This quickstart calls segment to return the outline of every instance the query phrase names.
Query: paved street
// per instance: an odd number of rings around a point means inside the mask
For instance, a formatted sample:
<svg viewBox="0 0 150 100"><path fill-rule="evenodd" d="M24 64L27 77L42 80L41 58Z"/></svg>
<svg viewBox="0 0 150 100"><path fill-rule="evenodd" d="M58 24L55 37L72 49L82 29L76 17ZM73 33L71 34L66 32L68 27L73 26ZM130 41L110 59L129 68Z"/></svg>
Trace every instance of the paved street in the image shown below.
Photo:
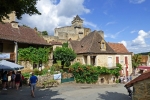
<svg viewBox="0 0 150 100"><path fill-rule="evenodd" d="M124 87L124 84L105 85L88 85L72 83L65 83L63 84L62 84L57 87L53 87L45 89L41 89L37 88L35 93L36 97L34 98L33 99L30 95L30 90L28 86L25 86L23 87L19 90L18 91L14 89L10 89L6 91L0 91L0 100L34 100L32 99L41 100L130 100L132 99L128 97L127 91Z"/></svg>

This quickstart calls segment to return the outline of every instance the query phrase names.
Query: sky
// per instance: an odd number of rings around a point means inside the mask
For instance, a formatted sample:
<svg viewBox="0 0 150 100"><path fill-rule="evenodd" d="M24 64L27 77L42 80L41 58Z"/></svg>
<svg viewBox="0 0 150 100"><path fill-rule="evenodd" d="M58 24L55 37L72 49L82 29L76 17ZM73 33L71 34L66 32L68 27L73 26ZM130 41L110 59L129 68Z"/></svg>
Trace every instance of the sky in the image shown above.
<svg viewBox="0 0 150 100"><path fill-rule="evenodd" d="M40 31L47 31L49 35L53 36L54 34L54 29L57 28L71 25L71 22L76 15L77 15L81 16L79 17L84 20L83 25L84 27L89 28L93 31L96 30L100 30L104 31L104 38L107 42L118 43L122 43L125 45L129 52L138 53L145 52L149 52L150 50L150 0L39 0L36 6L38 10L43 14L41 15L33 15L31 16L27 15L23 15L21 20L17 20L20 24L29 26L29 27L33 28L38 27L36 28Z"/></svg>

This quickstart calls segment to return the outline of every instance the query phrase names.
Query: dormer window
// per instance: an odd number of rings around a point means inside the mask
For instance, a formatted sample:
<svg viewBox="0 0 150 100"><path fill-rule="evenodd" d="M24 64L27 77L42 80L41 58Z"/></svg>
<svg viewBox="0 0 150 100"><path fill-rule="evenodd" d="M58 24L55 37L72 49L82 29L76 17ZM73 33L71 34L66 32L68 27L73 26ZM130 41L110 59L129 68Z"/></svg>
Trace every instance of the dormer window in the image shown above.
<svg viewBox="0 0 150 100"><path fill-rule="evenodd" d="M103 39L100 43L100 49L104 51L106 50L106 44L104 40Z"/></svg>
<svg viewBox="0 0 150 100"><path fill-rule="evenodd" d="M105 45L103 41L101 44L101 49L104 49L104 45Z"/></svg>

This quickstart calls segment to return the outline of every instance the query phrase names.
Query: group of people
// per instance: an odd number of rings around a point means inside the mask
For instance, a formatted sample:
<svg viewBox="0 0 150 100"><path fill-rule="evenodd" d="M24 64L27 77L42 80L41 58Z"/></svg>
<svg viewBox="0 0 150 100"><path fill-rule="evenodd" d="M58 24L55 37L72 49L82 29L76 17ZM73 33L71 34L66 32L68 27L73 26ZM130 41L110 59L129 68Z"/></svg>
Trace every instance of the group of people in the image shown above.
<svg viewBox="0 0 150 100"><path fill-rule="evenodd" d="M2 86L3 90L7 90L7 88L15 88L15 86L17 91L19 88L20 87L22 87L22 82L24 78L22 74L21 75L21 71L17 71L15 74L15 71L4 71L2 70L0 75L1 77L2 82Z"/></svg>
<svg viewBox="0 0 150 100"><path fill-rule="evenodd" d="M21 71L17 71L15 74L15 71L2 71L4 70L0 71L0 78L2 81L2 88L3 90L7 90L7 88L16 88L17 91L21 86L22 88L22 82L24 79L24 77L21 73ZM31 96L34 97L35 97L34 91L36 86L36 84L38 80L38 78L33 74L35 73L31 72L31 77L29 79L29 84L31 91Z"/></svg>
<svg viewBox="0 0 150 100"><path fill-rule="evenodd" d="M119 77L119 83L124 83L124 84L132 80L132 76L131 75L129 76L123 76Z"/></svg>

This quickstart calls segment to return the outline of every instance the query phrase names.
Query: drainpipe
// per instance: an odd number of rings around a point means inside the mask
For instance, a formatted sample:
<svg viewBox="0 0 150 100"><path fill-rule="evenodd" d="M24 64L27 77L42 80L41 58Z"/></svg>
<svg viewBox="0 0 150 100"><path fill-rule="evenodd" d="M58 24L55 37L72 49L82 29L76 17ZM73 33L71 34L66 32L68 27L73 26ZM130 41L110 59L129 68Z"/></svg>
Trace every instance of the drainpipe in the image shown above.
<svg viewBox="0 0 150 100"><path fill-rule="evenodd" d="M18 43L17 42L13 42L15 43L14 53L15 51L15 63L19 62L18 61Z"/></svg>

